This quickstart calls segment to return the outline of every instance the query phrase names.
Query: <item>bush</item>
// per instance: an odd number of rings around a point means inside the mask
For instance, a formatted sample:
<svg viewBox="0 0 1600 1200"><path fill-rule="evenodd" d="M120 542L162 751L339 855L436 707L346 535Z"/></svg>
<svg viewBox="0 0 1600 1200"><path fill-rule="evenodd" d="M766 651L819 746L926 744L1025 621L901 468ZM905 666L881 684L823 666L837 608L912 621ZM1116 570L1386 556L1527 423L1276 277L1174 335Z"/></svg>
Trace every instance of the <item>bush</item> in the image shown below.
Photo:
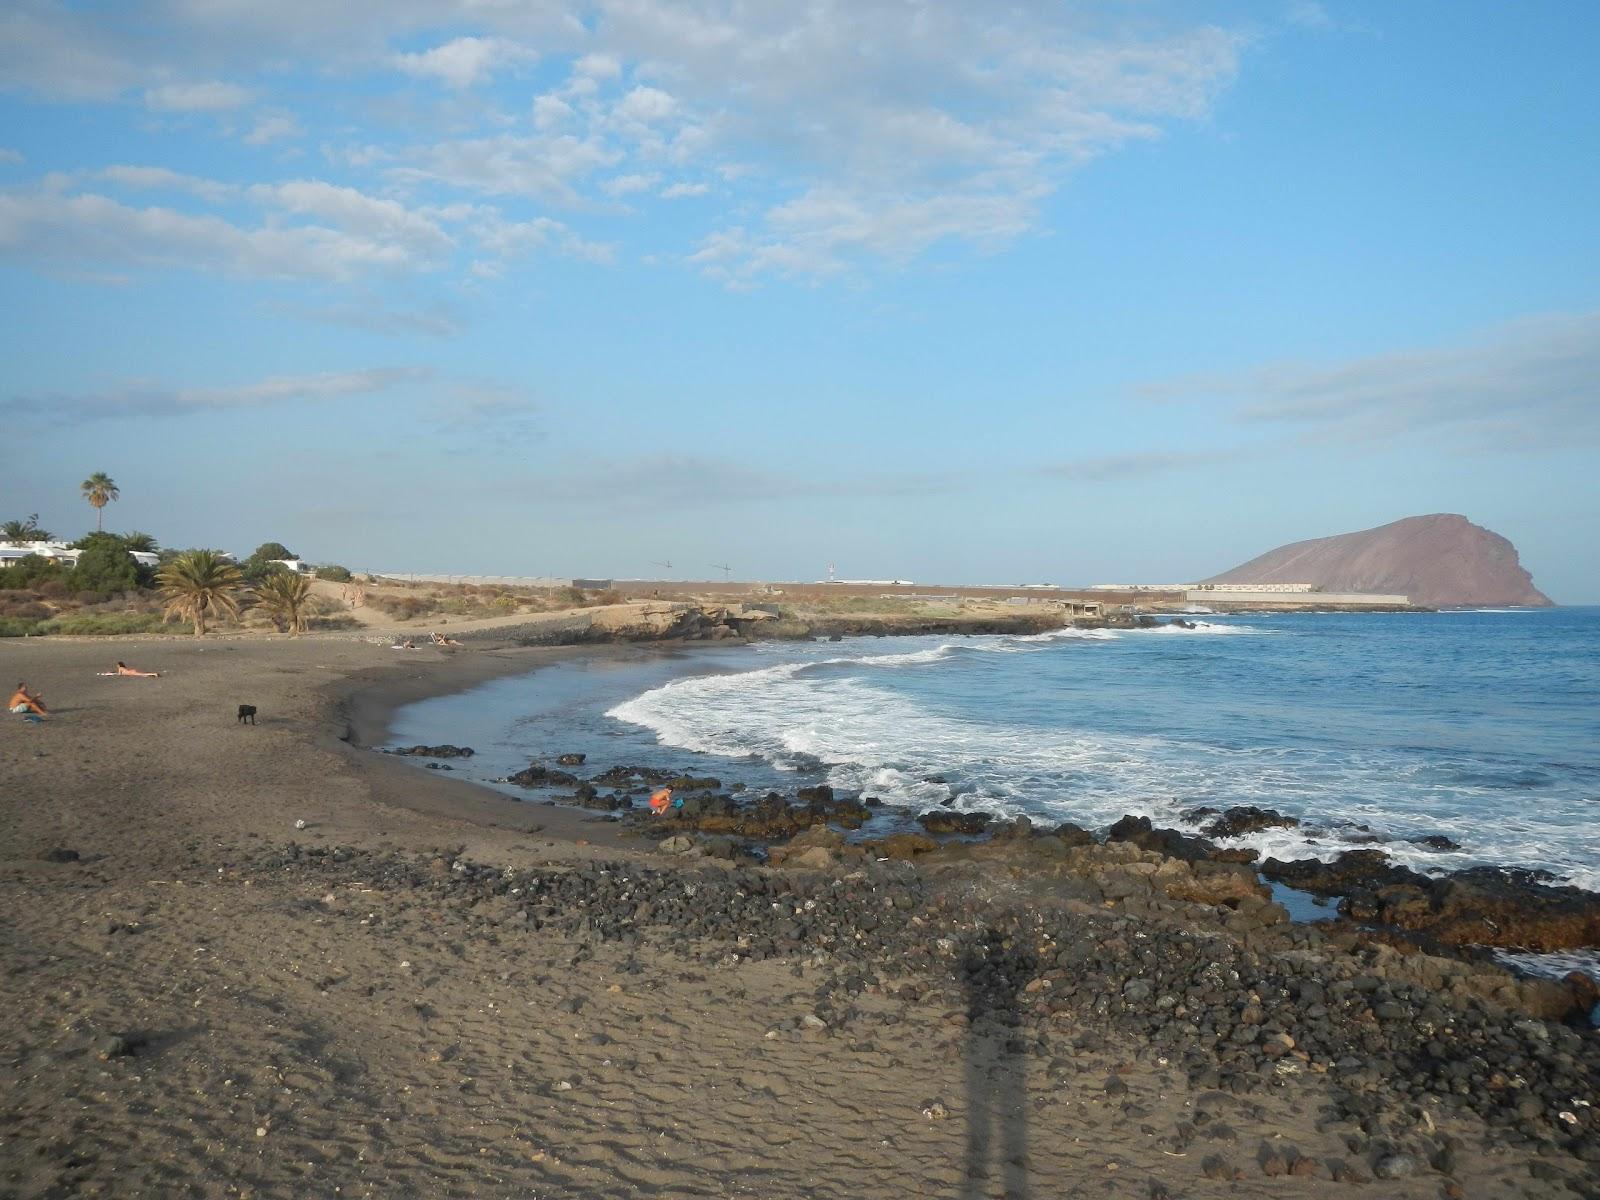
<svg viewBox="0 0 1600 1200"><path fill-rule="evenodd" d="M315 575L318 579L327 581L344 583L352 580L352 573L346 568L337 564L329 564L316 568Z"/></svg>
<svg viewBox="0 0 1600 1200"><path fill-rule="evenodd" d="M15 617L0 617L0 637L20 637L27 636L35 632L38 625L32 621Z"/></svg>
<svg viewBox="0 0 1600 1200"><path fill-rule="evenodd" d="M81 606L91 606L104 603L107 597L99 591L85 590L77 593L75 600Z"/></svg>
<svg viewBox="0 0 1600 1200"><path fill-rule="evenodd" d="M35 621L49 619L53 614L51 609L44 605L34 601L19 601L21 602L0 603L0 616L30 621Z"/></svg>
<svg viewBox="0 0 1600 1200"><path fill-rule="evenodd" d="M38 555L30 554L21 559L13 566L0 571L0 589L16 589L29 588L43 582L63 580L67 573L59 564Z"/></svg>
<svg viewBox="0 0 1600 1200"><path fill-rule="evenodd" d="M356 618L346 613L310 617L307 623L309 630L340 631L362 628L362 623Z"/></svg>
<svg viewBox="0 0 1600 1200"><path fill-rule="evenodd" d="M58 600L65 599L69 592L69 588L63 579L47 579L40 583L37 588L38 595L43 599Z"/></svg>
<svg viewBox="0 0 1600 1200"><path fill-rule="evenodd" d="M68 579L71 586L78 591L107 592L127 591L139 586L139 568L124 546L121 539L111 535L92 535L84 539L77 565Z"/></svg>
<svg viewBox="0 0 1600 1200"><path fill-rule="evenodd" d="M586 598L585 592L580 588L569 586L557 590L556 597L557 601L565 605L574 607L584 605Z"/></svg>
<svg viewBox="0 0 1600 1200"><path fill-rule="evenodd" d="M58 617L38 624L32 632L39 634L56 634L70 636L104 636L153 632L161 629L164 622L159 614L143 613L123 613L119 614L82 614Z"/></svg>

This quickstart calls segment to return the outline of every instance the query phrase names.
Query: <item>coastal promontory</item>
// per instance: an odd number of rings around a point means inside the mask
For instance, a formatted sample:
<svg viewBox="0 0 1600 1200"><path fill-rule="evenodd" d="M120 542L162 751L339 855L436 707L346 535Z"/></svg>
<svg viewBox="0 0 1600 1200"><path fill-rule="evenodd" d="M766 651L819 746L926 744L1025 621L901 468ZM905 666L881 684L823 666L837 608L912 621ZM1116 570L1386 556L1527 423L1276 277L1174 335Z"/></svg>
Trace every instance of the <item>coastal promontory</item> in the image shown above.
<svg viewBox="0 0 1600 1200"><path fill-rule="evenodd" d="M1406 594L1413 604L1435 607L1514 606L1549 607L1554 603L1536 588L1529 572L1521 566L1516 548L1509 540L1456 514L1431 514L1405 518L1373 529L1297 542L1271 551L1206 581L1213 583L1309 583L1324 591Z"/></svg>

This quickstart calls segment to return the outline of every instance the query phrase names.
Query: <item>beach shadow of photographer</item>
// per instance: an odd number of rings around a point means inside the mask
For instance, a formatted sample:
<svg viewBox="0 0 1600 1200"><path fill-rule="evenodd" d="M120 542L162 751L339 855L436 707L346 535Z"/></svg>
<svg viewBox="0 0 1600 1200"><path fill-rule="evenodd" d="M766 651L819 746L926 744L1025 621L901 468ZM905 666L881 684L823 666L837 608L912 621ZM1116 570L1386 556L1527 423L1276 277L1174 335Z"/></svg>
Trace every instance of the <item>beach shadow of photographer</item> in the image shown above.
<svg viewBox="0 0 1600 1200"><path fill-rule="evenodd" d="M1008 1200L1025 1200L1029 1197L1026 1068L1026 1045L1020 1034L1019 996L1030 972L1016 948L1008 947L1000 932L979 929L961 953L960 966L966 996L968 1024L965 1057L966 1101L966 1167L960 1197L969 1200L998 1195ZM997 1179L1003 1188L997 1193L991 1190Z"/></svg>

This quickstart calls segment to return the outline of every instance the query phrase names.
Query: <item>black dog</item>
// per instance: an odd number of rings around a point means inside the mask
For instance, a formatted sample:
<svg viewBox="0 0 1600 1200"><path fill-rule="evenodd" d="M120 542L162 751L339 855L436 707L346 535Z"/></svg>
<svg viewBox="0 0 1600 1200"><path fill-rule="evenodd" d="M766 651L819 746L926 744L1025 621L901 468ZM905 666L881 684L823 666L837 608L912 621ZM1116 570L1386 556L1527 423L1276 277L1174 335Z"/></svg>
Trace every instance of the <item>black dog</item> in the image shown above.
<svg viewBox="0 0 1600 1200"><path fill-rule="evenodd" d="M257 710L254 705L240 704L238 707L237 719L238 723L245 723L256 724L255 718Z"/></svg>

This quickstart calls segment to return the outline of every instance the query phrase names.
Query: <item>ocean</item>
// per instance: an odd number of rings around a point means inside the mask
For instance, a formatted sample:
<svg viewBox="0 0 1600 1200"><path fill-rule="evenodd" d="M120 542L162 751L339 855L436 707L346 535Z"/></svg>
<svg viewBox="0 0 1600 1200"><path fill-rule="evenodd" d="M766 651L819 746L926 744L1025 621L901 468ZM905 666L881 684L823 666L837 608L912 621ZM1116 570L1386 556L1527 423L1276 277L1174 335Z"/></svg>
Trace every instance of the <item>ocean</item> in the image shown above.
<svg viewBox="0 0 1600 1200"><path fill-rule="evenodd" d="M1600 608L1423 613L1200 616L1194 629L1060 631L1043 635L859 639L696 648L637 659L582 658L407 707L396 714L389 743L450 742L475 746L477 757L452 764L469 778L488 783L540 756L584 752L595 770L618 764L668 767L762 790L819 783L921 809L942 805L1101 827L1129 812L1192 830L1191 809L1248 804L1275 808L1303 823L1230 841L1282 858L1331 857L1345 849L1376 846L1421 871L1491 864L1547 870L1564 882L1600 891ZM1461 849L1433 851L1409 840L1439 833Z"/></svg>

